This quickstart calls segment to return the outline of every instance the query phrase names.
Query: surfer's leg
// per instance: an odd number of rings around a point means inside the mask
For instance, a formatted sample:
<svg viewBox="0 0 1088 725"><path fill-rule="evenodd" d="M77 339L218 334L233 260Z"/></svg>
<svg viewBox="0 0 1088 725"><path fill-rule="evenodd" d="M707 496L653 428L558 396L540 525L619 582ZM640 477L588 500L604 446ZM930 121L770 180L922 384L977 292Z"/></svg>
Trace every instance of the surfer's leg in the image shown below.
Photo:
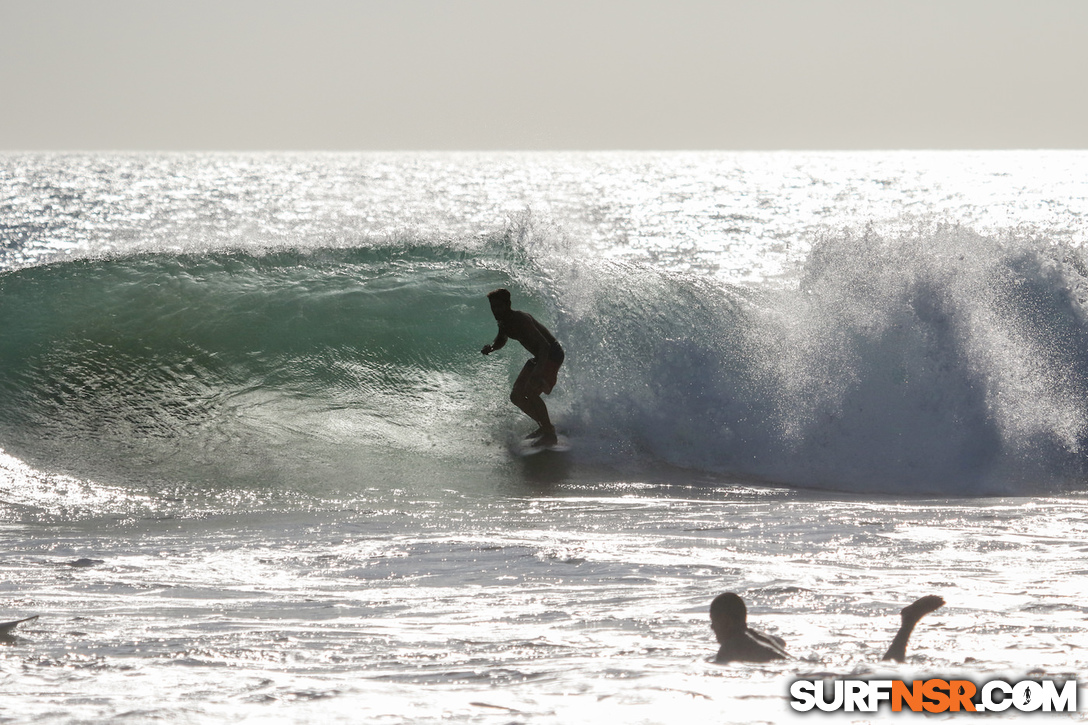
<svg viewBox="0 0 1088 725"><path fill-rule="evenodd" d="M532 390L529 382L534 369L534 363L531 359L524 366L515 383L510 396L510 401L531 418L539 424L541 441L544 445L555 442L555 432L547 408L538 391Z"/></svg>
<svg viewBox="0 0 1088 725"><path fill-rule="evenodd" d="M510 401L536 422L540 427L542 434L555 433L546 405L538 393L533 394L524 389L519 389L516 385L510 396Z"/></svg>
<svg viewBox="0 0 1088 725"><path fill-rule="evenodd" d="M558 437L554 427L549 421L546 425L542 424L542 431L540 435L536 437L534 445L539 446L552 446L558 444ZM539 401L541 410L543 411L543 415L547 418L548 414L546 407L543 401L538 396L537 401Z"/></svg>

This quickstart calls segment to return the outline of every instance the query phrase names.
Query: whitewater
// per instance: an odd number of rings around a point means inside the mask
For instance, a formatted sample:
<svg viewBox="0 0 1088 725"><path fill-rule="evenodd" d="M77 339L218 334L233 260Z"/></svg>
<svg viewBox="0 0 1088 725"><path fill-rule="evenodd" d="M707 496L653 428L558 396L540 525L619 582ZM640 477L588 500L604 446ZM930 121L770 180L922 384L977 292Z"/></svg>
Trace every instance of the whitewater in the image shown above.
<svg viewBox="0 0 1088 725"><path fill-rule="evenodd" d="M585 723L787 722L789 681L798 676L1078 677L1088 664L1085 547L1088 517L1088 152L805 153L0 154L0 622L38 614L0 645L0 716L6 722L344 722ZM512 450L533 425L506 398L527 353L514 343L486 358L479 349L496 335L485 293L500 286L550 329L568 352L548 407L573 450L520 458ZM795 661L718 666L706 608L721 591L740 592L756 626L784 637ZM919 624L902 666L879 662L907 602L938 593L948 604Z"/></svg>

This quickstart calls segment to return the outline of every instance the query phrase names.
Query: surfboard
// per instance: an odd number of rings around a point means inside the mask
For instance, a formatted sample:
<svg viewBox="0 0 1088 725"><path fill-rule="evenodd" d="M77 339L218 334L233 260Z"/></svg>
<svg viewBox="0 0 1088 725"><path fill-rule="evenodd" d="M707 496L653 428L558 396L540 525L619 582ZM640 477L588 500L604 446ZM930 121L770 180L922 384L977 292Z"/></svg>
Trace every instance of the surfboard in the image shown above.
<svg viewBox="0 0 1088 725"><path fill-rule="evenodd" d="M37 615L26 618L13 621L0 623L0 636L10 635L13 629L19 624L37 619Z"/></svg>
<svg viewBox="0 0 1088 725"><path fill-rule="evenodd" d="M519 441L515 444L513 449L515 454L521 457L531 456L546 452L560 453L569 451L571 447L568 439L562 435L557 435L557 440L555 444L549 445L539 445L535 439L524 439Z"/></svg>

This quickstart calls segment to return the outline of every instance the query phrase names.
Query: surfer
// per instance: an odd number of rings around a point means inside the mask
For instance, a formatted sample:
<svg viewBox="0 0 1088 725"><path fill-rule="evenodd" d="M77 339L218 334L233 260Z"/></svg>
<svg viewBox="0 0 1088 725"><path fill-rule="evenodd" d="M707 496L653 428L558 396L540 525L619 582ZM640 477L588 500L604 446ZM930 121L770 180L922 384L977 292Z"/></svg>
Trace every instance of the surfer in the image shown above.
<svg viewBox="0 0 1088 725"><path fill-rule="evenodd" d="M723 663L735 661L754 662L765 662L790 658L784 647L785 643L781 638L763 633L748 627L746 606L740 596L732 592L719 595L712 601L710 609L711 626L720 645L714 662ZM921 598L901 610L901 626L882 660L904 661L907 642L917 622L925 615L944 605L944 599L933 594Z"/></svg>
<svg viewBox="0 0 1088 725"><path fill-rule="evenodd" d="M484 346L481 351L484 356L504 347L508 339L514 339L523 345L534 357L525 363L513 386L510 396L511 402L537 423L539 427L527 437L536 439L535 446L548 446L557 444L557 436L541 394L550 394L557 380L557 374L565 356L562 347L547 328L533 318L530 314L512 309L510 291L500 287L487 295L494 316L498 324L498 333L493 342Z"/></svg>

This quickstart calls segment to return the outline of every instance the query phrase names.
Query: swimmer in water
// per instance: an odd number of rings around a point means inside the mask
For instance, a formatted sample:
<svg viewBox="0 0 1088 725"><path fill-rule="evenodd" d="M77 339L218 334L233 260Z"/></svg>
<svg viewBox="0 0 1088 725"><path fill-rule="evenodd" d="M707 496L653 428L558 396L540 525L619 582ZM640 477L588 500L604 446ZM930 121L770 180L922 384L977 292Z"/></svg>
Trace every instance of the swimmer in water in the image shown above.
<svg viewBox="0 0 1088 725"><path fill-rule="evenodd" d="M720 645L715 662L722 663L737 661L752 662L765 662L790 658L784 647L785 643L781 638L748 628L746 607L740 596L732 592L721 594L713 600L710 609L711 626ZM917 622L925 615L944 605L944 600L935 594L920 598L900 611L902 623L883 659L899 662L904 661L907 642Z"/></svg>
<svg viewBox="0 0 1088 725"><path fill-rule="evenodd" d="M712 602L710 609L711 627L720 645L715 661L721 663L734 661L763 662L789 658L781 638L751 629L747 626L747 612L745 604L740 596L731 592L718 595Z"/></svg>

